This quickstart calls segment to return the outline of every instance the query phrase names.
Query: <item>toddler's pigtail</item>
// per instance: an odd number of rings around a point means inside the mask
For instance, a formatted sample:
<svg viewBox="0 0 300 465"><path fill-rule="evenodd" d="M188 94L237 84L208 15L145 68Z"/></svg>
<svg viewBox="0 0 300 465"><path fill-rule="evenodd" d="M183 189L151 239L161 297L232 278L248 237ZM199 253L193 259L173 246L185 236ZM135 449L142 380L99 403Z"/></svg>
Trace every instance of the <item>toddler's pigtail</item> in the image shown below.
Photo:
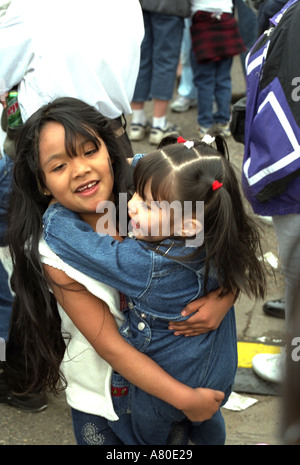
<svg viewBox="0 0 300 465"><path fill-rule="evenodd" d="M159 142L159 143L157 147L158 150L168 145L176 144L178 141L177 142L178 136L176 135L170 135L165 137Z"/></svg>

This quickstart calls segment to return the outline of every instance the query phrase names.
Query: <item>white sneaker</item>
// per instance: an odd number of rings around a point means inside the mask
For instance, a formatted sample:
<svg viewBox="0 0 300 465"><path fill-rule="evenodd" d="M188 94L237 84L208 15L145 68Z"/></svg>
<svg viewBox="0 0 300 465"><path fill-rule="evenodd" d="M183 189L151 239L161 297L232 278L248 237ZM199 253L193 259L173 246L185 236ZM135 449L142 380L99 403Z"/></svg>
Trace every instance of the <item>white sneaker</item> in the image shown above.
<svg viewBox="0 0 300 465"><path fill-rule="evenodd" d="M151 126L150 122L147 121L144 125L136 123L132 123L130 124L128 136L131 141L137 141L141 140L150 132Z"/></svg>
<svg viewBox="0 0 300 465"><path fill-rule="evenodd" d="M252 369L258 376L267 381L275 383L280 383L283 381L284 377L285 352L274 354L268 354L264 353L255 355L252 360Z"/></svg>
<svg viewBox="0 0 300 465"><path fill-rule="evenodd" d="M196 99L192 99L182 96L179 95L171 104L170 107L172 111L177 112L185 112L191 108L197 106L197 101Z"/></svg>
<svg viewBox="0 0 300 465"><path fill-rule="evenodd" d="M158 145L161 140L165 137L171 135L175 135L179 136L179 127L169 122L168 122L165 129L164 129L157 127L152 127L151 130L149 138L149 143L154 145Z"/></svg>

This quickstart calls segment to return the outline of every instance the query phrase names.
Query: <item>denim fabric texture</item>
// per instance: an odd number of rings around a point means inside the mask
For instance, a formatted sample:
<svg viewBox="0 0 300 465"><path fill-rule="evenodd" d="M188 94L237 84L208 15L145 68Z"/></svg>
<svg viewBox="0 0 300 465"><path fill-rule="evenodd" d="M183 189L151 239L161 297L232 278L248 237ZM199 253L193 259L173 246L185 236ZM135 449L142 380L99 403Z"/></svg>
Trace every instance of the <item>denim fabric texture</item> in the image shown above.
<svg viewBox="0 0 300 465"><path fill-rule="evenodd" d="M3 152L0 161L0 247L5 247L5 235L7 224L7 219L6 219L9 197L12 173L13 160ZM8 335L10 320L13 297L11 293L8 281L9 277L7 272L3 265L2 261L0 261L0 337L6 340L8 339Z"/></svg>
<svg viewBox="0 0 300 465"><path fill-rule="evenodd" d="M171 100L173 96L177 67L179 60L184 23L184 19L180 17L158 13L143 11L145 33L141 48L141 56L140 67L132 102L144 102L152 99Z"/></svg>
<svg viewBox="0 0 300 465"><path fill-rule="evenodd" d="M12 175L13 160L4 152L2 154L2 158L0 158L0 247L6 246L4 238L6 230L7 224L7 218L6 218L8 206L10 190L11 185Z"/></svg>
<svg viewBox="0 0 300 465"><path fill-rule="evenodd" d="M87 413L71 408L72 420L75 437L77 445L123 445L122 441L117 437L111 429L108 424L108 420L100 416Z"/></svg>
<svg viewBox="0 0 300 465"><path fill-rule="evenodd" d="M192 250L174 245L166 255L162 255L150 249L149 244L129 238L120 243L109 236L100 236L96 233L74 213L57 203L50 206L44 216L44 238L49 247L65 262L84 273L98 280L115 287L128 297L128 310L125 315L125 321L120 330L123 337L140 351L148 355L178 380L193 387L208 387L224 391L228 399L234 379L237 364L236 333L234 309L230 310L217 330L194 337L175 336L168 328L168 321L182 321L181 312L187 303L203 295L203 266L195 262L181 262L168 256L181 257L184 249L189 255ZM130 385L115 373L112 382L112 387L124 387L126 395L113 396L115 410L120 417L119 421L111 423L111 426L125 444L166 444L171 427L185 418L182 412ZM206 426L211 433L206 435L207 444L215 443L217 437L223 442L225 437L224 423L221 415L217 415L214 428L209 428L209 422L192 425L194 441L201 444L201 437L197 438L197 431L204 433ZM220 286L213 273L208 282L208 292ZM170 248L170 238L161 242L162 253Z"/></svg>
<svg viewBox="0 0 300 465"><path fill-rule="evenodd" d="M218 61L214 61L206 63L197 63L194 54L191 54L194 77L194 83L197 89L198 109L198 113L197 120L199 125L207 128L216 123L226 124L230 119L231 89L232 91L231 75L232 57L226 58ZM213 113L213 104L215 100L216 106L216 111Z"/></svg>

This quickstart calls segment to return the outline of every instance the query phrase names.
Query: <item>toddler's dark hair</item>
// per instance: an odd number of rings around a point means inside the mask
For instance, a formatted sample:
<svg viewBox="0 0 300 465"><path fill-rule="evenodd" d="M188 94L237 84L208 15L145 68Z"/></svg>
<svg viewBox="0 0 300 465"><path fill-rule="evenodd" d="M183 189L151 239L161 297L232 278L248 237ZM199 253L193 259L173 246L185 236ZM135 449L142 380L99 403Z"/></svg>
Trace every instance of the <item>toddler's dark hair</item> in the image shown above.
<svg viewBox="0 0 300 465"><path fill-rule="evenodd" d="M193 144L177 143L177 137L170 136L162 140L157 150L144 157L138 162L134 175L134 179L137 192L143 199L146 185L151 179L151 193L154 200L180 201L183 205L183 201L191 201L195 206L197 201L204 201L204 244L195 251L198 256L205 256L205 283L207 283L209 271L212 265L217 269L224 293L233 292L238 295L240 291L257 298L264 298L266 282L264 264L257 258L262 255L259 230L255 222L246 212L240 187L234 168L229 161L228 150L225 140L218 134L210 133L215 139L216 148L200 140L192 139ZM217 180L222 186L215 190L212 185Z"/></svg>

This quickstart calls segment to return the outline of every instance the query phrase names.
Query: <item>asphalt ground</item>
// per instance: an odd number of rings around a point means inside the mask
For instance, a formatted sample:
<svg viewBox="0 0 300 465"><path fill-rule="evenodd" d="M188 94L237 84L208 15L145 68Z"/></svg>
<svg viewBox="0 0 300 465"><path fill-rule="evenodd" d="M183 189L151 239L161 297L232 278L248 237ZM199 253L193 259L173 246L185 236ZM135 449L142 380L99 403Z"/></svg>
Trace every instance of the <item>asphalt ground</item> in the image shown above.
<svg viewBox="0 0 300 465"><path fill-rule="evenodd" d="M273 386L266 385L260 386L260 381L253 373L251 366L251 359L255 353L263 351L277 352L284 345L285 337L285 325L284 320L266 316L262 310L263 302L250 300L243 295L236 304L237 331L239 343L239 372L246 372L246 385L240 389L240 395L246 399L255 399L256 403L246 408L238 401L239 411L222 408L227 427L227 436L226 445L254 445L262 443L273 445L281 444L281 425L282 403L280 394L274 393ZM63 393L57 398L48 395L48 408L40 413L28 413L0 403L0 445L75 445L70 412ZM169 119L180 126L182 136L186 139L197 136L197 112L194 108L183 114L169 112ZM268 277L268 284L267 301L282 297L284 293L284 281L279 262L278 268L273 269L275 276ZM258 219L262 229L264 254L272 254L278 258L277 241L273 226L267 225ZM233 94L245 91L245 83L239 59L235 58L232 70ZM242 165L243 151L243 145L235 142L231 136L227 141L232 162L239 171ZM135 153L144 153L153 149L146 139L133 145ZM152 103L146 105L149 116L151 118ZM251 381L247 381L254 377L257 384L253 389Z"/></svg>

